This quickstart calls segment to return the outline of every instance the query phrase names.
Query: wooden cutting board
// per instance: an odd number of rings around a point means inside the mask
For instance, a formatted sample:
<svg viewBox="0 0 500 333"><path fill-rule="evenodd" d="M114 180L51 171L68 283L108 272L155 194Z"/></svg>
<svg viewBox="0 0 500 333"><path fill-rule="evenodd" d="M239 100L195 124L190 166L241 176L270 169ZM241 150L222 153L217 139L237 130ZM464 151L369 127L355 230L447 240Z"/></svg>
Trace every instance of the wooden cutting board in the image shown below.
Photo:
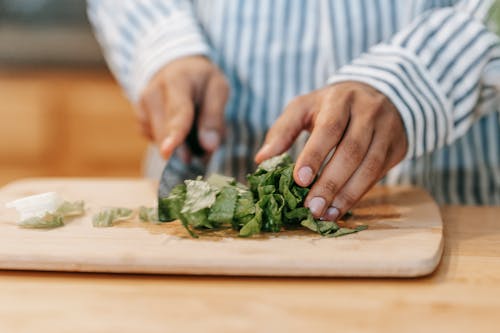
<svg viewBox="0 0 500 333"><path fill-rule="evenodd" d="M141 205L152 206L156 204L156 184L147 180L127 179L116 180L102 179L30 179L11 183L0 190L0 269L94 272L187 274L271 276L302 276L413 277L429 274L436 268L442 255L443 243L442 221L437 205L423 190L409 187L378 187L369 192L354 210L354 216L349 220L348 225L369 224L369 229L359 233L338 238L325 238L305 230L284 232L279 234L269 234L248 239L238 238L232 231L202 232L199 239L191 239L178 222L157 225L141 222L136 218L109 228L93 228L91 221L92 214L100 209L111 206L137 207ZM14 210L3 208L6 202L22 197L54 190L66 200L85 200L87 207L86 216L69 221L64 227L50 230L38 230L22 229L16 226L17 214Z"/></svg>

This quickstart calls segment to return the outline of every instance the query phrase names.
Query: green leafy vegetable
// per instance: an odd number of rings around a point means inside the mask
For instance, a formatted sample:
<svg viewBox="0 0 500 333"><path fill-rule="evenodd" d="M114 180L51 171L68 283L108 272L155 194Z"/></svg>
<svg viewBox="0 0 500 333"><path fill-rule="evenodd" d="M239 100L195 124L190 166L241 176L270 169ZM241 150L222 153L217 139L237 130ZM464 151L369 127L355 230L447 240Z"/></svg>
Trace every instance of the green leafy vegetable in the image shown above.
<svg viewBox="0 0 500 333"><path fill-rule="evenodd" d="M194 213L206 208L210 208L214 204L218 190L206 182L199 179L195 180L185 180L186 189L186 193L184 205L180 213Z"/></svg>
<svg viewBox="0 0 500 333"><path fill-rule="evenodd" d="M130 219L133 215L133 210L131 209L118 207L116 208L111 208L105 209L97 213L93 217L92 221L94 227L111 227L116 222Z"/></svg>
<svg viewBox="0 0 500 333"><path fill-rule="evenodd" d="M249 190L247 190L239 192L239 197L238 197L235 209L234 216L235 219L239 219L249 215L254 215L255 213L255 207L253 195Z"/></svg>
<svg viewBox="0 0 500 333"><path fill-rule="evenodd" d="M340 228L335 232L330 236L334 237L338 237L354 233L367 229L369 227L366 225L360 225L353 229L347 228Z"/></svg>
<svg viewBox="0 0 500 333"><path fill-rule="evenodd" d="M309 209L308 209L304 207L299 207L285 212L285 220L291 224L295 224L299 223L307 218L310 213Z"/></svg>
<svg viewBox="0 0 500 333"><path fill-rule="evenodd" d="M85 211L84 210L84 201L79 201L71 202L65 201L56 209L55 214L59 214L63 216L64 217L76 216L83 215Z"/></svg>
<svg viewBox="0 0 500 333"><path fill-rule="evenodd" d="M245 224L244 224L239 233L240 236L244 237L248 237L257 234L261 231L262 221L263 210L262 209L258 204L256 207L255 215Z"/></svg>
<svg viewBox="0 0 500 333"><path fill-rule="evenodd" d="M301 225L309 229L322 235L328 235L332 233L338 231L339 227L335 222L329 221L323 221L315 220L310 212L309 210L307 215L306 219L305 219L301 221Z"/></svg>
<svg viewBox="0 0 500 333"><path fill-rule="evenodd" d="M209 208L205 208L194 212L190 212L182 213L182 217L186 220L187 224L195 228L203 228L212 229L218 227L208 219L208 215L210 210Z"/></svg>
<svg viewBox="0 0 500 333"><path fill-rule="evenodd" d="M159 199L159 203L158 210L159 220L163 222L170 222L179 219L183 225L192 237L196 238L198 237L191 229L189 225L188 221L185 217L181 212L182 211L186 196L186 184L180 184L175 186L167 197Z"/></svg>
<svg viewBox="0 0 500 333"><path fill-rule="evenodd" d="M296 208L302 200L304 196L298 195L293 193L291 189L293 182L293 164L292 164L283 169L279 181L279 190L282 194L286 202L288 208L292 210Z"/></svg>
<svg viewBox="0 0 500 333"><path fill-rule="evenodd" d="M164 222L168 222L173 221L177 219L181 219L181 211L183 207L186 195L186 187L184 184L180 184L175 186L167 197L159 199L159 205L158 210L159 220Z"/></svg>
<svg viewBox="0 0 500 333"><path fill-rule="evenodd" d="M216 225L225 224L231 224L234 218L235 213L236 203L238 199L238 191L235 187L226 186L222 188L217 196L216 200L210 210L209 214L208 219Z"/></svg>
<svg viewBox="0 0 500 333"><path fill-rule="evenodd" d="M59 227L64 225L64 219L63 215L59 214L50 213L46 213L43 217L32 217L21 221L16 224L22 228L48 229Z"/></svg>
<svg viewBox="0 0 500 333"><path fill-rule="evenodd" d="M20 221L16 224L23 228L50 229L63 226L65 219L78 216L84 214L84 201L79 201L71 202L65 201L57 207L54 212L47 212L41 216L33 216Z"/></svg>
<svg viewBox="0 0 500 333"><path fill-rule="evenodd" d="M227 186L235 185L236 181L233 177L229 177L218 174L212 174L207 178L206 182L211 186L218 189L221 189Z"/></svg>
<svg viewBox="0 0 500 333"><path fill-rule="evenodd" d="M150 207L140 206L139 209L138 215L140 220L144 222L146 222L159 223L158 210L156 207Z"/></svg>
<svg viewBox="0 0 500 333"><path fill-rule="evenodd" d="M290 156L286 153L283 154L272 158L271 158L261 163L258 167L257 172L262 171L268 172L272 172L276 170L281 166L292 164L293 162Z"/></svg>
<svg viewBox="0 0 500 333"><path fill-rule="evenodd" d="M302 226L322 235L336 237L360 231L362 226L355 229L341 228L334 222L315 220L309 210L303 206L304 200L310 189L298 186L294 181L293 177L294 163L286 153L266 161L259 165L256 172L247 176L248 186L236 182L234 178L218 175L211 175L205 182L200 178L193 180L186 180L184 184L176 186L167 197L159 198L158 214L160 221L166 222L179 219L192 236L196 236L191 229L211 229L231 226L234 230L238 230L241 237L248 237L263 232L277 232L289 228L296 228Z"/></svg>

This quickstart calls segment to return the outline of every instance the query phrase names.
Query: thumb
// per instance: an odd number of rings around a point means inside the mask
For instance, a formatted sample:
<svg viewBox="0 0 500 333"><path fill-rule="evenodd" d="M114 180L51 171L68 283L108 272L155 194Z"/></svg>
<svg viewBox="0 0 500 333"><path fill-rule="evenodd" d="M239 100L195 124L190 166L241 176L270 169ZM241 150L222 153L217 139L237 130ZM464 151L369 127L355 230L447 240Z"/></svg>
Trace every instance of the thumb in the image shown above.
<svg viewBox="0 0 500 333"><path fill-rule="evenodd" d="M198 122L198 135L201 146L208 152L212 152L216 150L220 144L224 135L224 113L225 107L229 94L229 88L224 76L220 74L216 74L211 76L207 83L202 102Z"/></svg>

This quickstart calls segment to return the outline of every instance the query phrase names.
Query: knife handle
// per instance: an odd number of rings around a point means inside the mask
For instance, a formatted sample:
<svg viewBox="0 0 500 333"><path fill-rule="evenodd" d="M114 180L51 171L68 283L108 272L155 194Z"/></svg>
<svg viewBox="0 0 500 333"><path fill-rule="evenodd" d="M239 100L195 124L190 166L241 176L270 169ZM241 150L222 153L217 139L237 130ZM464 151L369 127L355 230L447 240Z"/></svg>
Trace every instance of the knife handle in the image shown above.
<svg viewBox="0 0 500 333"><path fill-rule="evenodd" d="M191 152L194 156L199 157L203 156L205 153L205 151L199 142L198 131L198 122L199 108L198 105L195 109L195 118L193 124L189 133L187 137L186 142Z"/></svg>

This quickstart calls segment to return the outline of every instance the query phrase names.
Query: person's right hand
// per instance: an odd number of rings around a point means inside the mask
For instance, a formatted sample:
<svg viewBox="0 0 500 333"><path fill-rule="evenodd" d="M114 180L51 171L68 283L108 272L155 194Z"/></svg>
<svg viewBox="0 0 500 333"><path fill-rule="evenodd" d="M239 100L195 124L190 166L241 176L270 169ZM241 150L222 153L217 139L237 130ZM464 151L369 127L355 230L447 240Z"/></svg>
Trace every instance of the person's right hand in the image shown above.
<svg viewBox="0 0 500 333"><path fill-rule="evenodd" d="M203 56L190 56L175 60L163 67L149 83L142 93L138 106L138 118L142 133L150 140L156 142L159 146L162 156L168 161L175 149L183 144L193 125L195 117L195 108L198 108L198 136L200 145L206 152L211 153L216 150L222 140L224 132L224 111L229 93L229 87L222 73L213 63Z"/></svg>

